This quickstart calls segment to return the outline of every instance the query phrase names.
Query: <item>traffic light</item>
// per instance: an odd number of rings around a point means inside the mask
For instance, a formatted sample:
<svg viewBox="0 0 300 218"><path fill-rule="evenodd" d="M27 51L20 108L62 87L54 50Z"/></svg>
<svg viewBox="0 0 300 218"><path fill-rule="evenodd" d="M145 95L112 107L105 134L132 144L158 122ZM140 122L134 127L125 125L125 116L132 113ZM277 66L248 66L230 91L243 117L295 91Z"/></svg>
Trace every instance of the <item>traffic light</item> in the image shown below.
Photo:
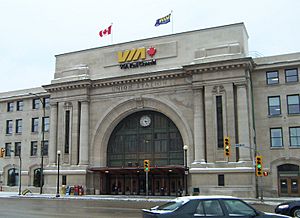
<svg viewBox="0 0 300 218"><path fill-rule="evenodd" d="M231 137L227 136L225 137L224 138L224 156L226 157L230 157L230 153L231 155L230 150L230 146L231 148L230 142L230 138Z"/></svg>
<svg viewBox="0 0 300 218"><path fill-rule="evenodd" d="M264 171L263 174L263 176L268 176L268 172Z"/></svg>
<svg viewBox="0 0 300 218"><path fill-rule="evenodd" d="M259 155L257 156L256 157L256 176L263 176L263 168L262 157L263 156Z"/></svg>
<svg viewBox="0 0 300 218"><path fill-rule="evenodd" d="M5 156L5 148L1 148L0 151L0 156L1 158Z"/></svg>
<svg viewBox="0 0 300 218"><path fill-rule="evenodd" d="M144 160L144 170L145 172L149 172L150 170L150 160Z"/></svg>

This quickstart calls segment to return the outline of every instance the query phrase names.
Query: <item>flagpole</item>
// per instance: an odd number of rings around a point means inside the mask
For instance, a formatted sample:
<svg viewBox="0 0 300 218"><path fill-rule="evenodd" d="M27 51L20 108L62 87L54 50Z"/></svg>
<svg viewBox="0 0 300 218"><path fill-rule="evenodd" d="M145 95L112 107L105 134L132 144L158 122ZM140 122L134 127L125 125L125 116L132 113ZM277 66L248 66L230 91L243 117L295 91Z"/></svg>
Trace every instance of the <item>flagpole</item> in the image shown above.
<svg viewBox="0 0 300 218"><path fill-rule="evenodd" d="M113 44L113 35L114 31L112 31L111 36L111 44ZM112 28L113 23L112 21L111 26Z"/></svg>
<svg viewBox="0 0 300 218"><path fill-rule="evenodd" d="M171 16L172 22L171 20L172 24L172 35L174 32L174 26L173 22L174 24L173 14L173 10L171 10Z"/></svg>

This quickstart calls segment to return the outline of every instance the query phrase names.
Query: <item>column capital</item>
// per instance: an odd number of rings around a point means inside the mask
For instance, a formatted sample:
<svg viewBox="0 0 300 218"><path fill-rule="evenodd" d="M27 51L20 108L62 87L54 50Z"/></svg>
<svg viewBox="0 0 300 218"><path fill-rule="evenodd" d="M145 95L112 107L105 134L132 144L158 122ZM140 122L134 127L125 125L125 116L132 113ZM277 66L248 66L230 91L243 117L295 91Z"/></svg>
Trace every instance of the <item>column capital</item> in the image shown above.
<svg viewBox="0 0 300 218"><path fill-rule="evenodd" d="M58 103L57 101L51 101L50 99L50 106L53 107L57 107Z"/></svg>
<svg viewBox="0 0 300 218"><path fill-rule="evenodd" d="M247 86L247 82L245 81L242 81L238 82L234 82L234 85L237 87L246 87Z"/></svg>
<svg viewBox="0 0 300 218"><path fill-rule="evenodd" d="M83 104L87 104L91 101L88 99L83 99L78 101Z"/></svg>

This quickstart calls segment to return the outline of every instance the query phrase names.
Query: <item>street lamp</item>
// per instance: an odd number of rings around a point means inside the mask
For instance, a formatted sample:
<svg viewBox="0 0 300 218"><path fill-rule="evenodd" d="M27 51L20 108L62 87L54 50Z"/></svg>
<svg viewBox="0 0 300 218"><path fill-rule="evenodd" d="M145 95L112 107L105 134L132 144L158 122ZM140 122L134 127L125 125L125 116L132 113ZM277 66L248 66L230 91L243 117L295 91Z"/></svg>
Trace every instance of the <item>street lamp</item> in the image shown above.
<svg viewBox="0 0 300 218"><path fill-rule="evenodd" d="M43 173L44 165L43 161L44 163L44 127L45 123L43 122L45 118L45 105L43 99L41 97L34 93L30 93L28 94L33 95L37 97L41 103L42 105L43 110L42 127L42 134L41 151L41 160L40 177L40 194L44 193L43 192L43 176L44 178Z"/></svg>
<svg viewBox="0 0 300 218"><path fill-rule="evenodd" d="M186 197L188 194L188 190L187 186L188 180L187 182L188 177L188 173L187 158L187 154L188 146L186 145L185 144L183 148L184 152L184 185L185 193Z"/></svg>
<svg viewBox="0 0 300 218"><path fill-rule="evenodd" d="M61 152L59 149L57 152L57 167L58 165L57 172L57 184L56 197L60 197L59 190L59 176L60 162L60 158Z"/></svg>

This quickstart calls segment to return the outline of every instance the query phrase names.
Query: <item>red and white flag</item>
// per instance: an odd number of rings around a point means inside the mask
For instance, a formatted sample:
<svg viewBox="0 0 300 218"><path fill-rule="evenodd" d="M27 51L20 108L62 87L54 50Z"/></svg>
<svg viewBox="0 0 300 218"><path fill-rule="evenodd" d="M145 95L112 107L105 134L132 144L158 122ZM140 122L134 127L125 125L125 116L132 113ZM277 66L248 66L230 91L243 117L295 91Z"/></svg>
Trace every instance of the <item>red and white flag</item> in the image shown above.
<svg viewBox="0 0 300 218"><path fill-rule="evenodd" d="M105 29L100 31L99 34L100 37L107 36L105 35L110 35L111 33L112 25L109 26L109 27Z"/></svg>

